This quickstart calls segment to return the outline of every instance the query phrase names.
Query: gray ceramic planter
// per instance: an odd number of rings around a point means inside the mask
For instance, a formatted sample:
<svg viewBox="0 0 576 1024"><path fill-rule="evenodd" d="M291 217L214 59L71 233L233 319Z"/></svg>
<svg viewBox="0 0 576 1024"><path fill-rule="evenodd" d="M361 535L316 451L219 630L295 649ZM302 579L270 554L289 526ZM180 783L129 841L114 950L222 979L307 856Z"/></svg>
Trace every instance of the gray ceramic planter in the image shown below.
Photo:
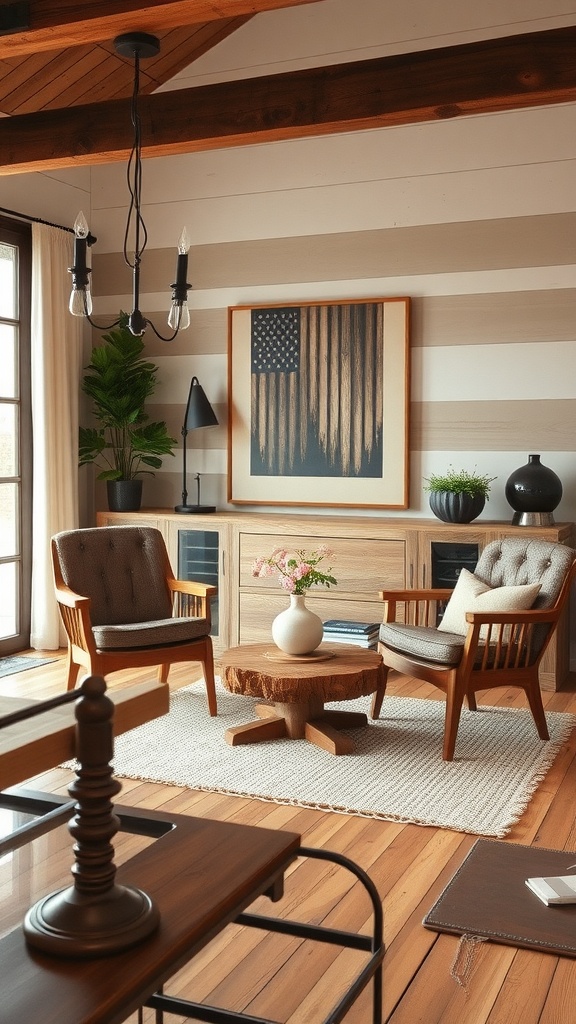
<svg viewBox="0 0 576 1024"><path fill-rule="evenodd" d="M429 497L430 508L437 517L444 522L457 523L469 523L480 515L484 507L486 499L484 495L471 496L464 493L456 493L449 491L431 491Z"/></svg>

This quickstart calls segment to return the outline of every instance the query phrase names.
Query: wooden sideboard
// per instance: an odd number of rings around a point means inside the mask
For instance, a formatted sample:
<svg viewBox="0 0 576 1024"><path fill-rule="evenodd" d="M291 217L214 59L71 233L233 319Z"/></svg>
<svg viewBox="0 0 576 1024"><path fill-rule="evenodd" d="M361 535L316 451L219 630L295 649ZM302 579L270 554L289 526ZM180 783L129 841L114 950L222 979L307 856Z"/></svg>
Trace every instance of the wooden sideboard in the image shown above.
<svg viewBox="0 0 576 1024"><path fill-rule="evenodd" d="M434 579L434 569L455 578L459 567L480 552L490 541L509 536L533 537L575 546L575 529L573 523L561 523L548 527L519 527L505 522L478 520L470 524L447 524L438 520L401 518L220 512L202 515L185 515L162 509L144 509L136 513L99 512L97 525L145 524L157 527L165 538L175 575L217 584L219 592L214 612L214 647L216 655L226 648L242 643L267 642L273 617L286 607L286 594L280 589L275 578L253 579L250 568L256 556L269 554L277 547L292 547L310 550L324 542L334 553L330 561L339 586L330 590L319 589L308 592L309 605L322 619L345 618L368 622L381 621L383 609L377 593L385 588L445 586L451 583ZM568 675L570 660L568 617L566 613L543 660L540 676L542 689L559 690Z"/></svg>

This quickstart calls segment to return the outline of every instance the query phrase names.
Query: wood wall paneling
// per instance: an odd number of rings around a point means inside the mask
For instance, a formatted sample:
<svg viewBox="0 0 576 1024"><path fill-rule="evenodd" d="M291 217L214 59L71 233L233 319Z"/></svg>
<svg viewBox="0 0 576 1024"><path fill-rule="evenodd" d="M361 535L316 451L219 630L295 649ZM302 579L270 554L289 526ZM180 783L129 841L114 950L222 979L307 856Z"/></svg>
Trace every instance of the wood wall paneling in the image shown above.
<svg viewBox="0 0 576 1024"><path fill-rule="evenodd" d="M191 275L196 289L260 286L277 283L318 281L318 298L322 298L322 281L381 278L459 272L478 273L492 270L527 267L572 265L575 261L573 239L576 234L576 212L536 217L509 218L362 231L251 240L210 245L192 245L190 252ZM93 295L111 296L130 292L130 277L120 252L101 254L93 252ZM142 293L166 291L175 267L175 247L168 249L148 249L142 265Z"/></svg>

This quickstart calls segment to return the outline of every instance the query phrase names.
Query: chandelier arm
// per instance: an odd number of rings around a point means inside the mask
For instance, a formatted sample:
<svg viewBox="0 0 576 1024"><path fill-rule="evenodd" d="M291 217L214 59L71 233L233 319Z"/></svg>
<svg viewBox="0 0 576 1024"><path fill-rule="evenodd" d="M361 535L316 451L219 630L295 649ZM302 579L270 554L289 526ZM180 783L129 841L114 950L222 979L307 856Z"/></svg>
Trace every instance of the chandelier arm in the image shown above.
<svg viewBox="0 0 576 1024"><path fill-rule="evenodd" d="M90 314L85 313L84 317L91 326L95 329L101 331L109 331L120 324L120 318L118 318L112 322L106 325L102 325L95 322L92 318Z"/></svg>
<svg viewBox="0 0 576 1024"><path fill-rule="evenodd" d="M147 326L149 326L158 339L165 342L170 342L175 339L180 329L179 325L173 332L170 336L165 336L160 333L152 321L147 319L146 322Z"/></svg>

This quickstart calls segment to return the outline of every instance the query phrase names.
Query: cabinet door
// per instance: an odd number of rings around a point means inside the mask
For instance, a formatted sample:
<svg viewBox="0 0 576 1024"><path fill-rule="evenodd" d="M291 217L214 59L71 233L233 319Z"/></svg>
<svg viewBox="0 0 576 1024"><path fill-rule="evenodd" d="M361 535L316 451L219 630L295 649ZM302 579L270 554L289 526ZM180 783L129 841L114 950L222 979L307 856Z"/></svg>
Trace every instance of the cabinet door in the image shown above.
<svg viewBox="0 0 576 1024"><path fill-rule="evenodd" d="M495 538L496 534L489 530L469 524L456 525L448 524L446 528L438 527L420 531L418 539L418 557L414 579L409 581L409 585L415 588L451 587L455 585L460 570L464 567L473 572L480 554L487 543Z"/></svg>
<svg viewBox="0 0 576 1024"><path fill-rule="evenodd" d="M179 522L169 521L169 550L174 573L178 579L190 580L218 587L218 594L213 597L211 602L212 636L215 654L228 646L229 629L227 612L229 601L226 568L228 531L226 525L219 525L208 517L201 519L197 516L186 517L185 525Z"/></svg>

